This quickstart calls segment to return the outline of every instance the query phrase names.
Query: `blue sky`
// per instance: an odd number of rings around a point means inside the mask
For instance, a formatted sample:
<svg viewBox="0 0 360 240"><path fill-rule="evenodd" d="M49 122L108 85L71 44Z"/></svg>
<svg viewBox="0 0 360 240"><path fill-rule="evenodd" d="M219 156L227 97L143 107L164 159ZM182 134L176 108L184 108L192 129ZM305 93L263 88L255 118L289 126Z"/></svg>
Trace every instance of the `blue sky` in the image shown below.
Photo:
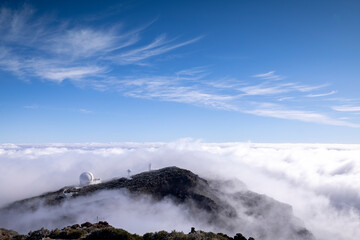
<svg viewBox="0 0 360 240"><path fill-rule="evenodd" d="M360 66L360 1L351 1L240 0L233 1L1 1L0 10L0 142L28 143L51 142L169 141L187 137L217 142L236 141L271 142L309 142L360 143Z"/></svg>

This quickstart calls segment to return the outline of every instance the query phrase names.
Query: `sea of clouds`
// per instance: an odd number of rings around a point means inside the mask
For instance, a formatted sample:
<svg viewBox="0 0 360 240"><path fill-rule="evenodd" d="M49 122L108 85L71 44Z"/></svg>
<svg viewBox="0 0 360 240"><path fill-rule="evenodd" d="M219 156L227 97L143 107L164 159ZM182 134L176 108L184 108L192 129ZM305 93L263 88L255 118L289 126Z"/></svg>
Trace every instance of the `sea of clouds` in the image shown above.
<svg viewBox="0 0 360 240"><path fill-rule="evenodd" d="M153 169L171 166L176 166L188 169L206 179L231 180L239 180L245 183L248 189L271 197L277 200L292 205L294 213L318 239L336 239L345 240L360 239L360 145L310 144L270 144L248 143L207 143L186 139L173 142L163 143L53 144L30 145L26 144L0 144L0 207L13 201L38 195L48 191L53 191L65 186L78 184L78 176L85 171L90 171L104 181L116 177L126 177L128 168L134 174L146 171L150 162ZM132 200L125 193L111 196L121 202L121 206L106 205L108 211L96 212L96 208L84 215L80 215L82 201L78 203L78 207L70 206L67 211L77 215L79 221L107 220L116 227L121 227L132 232L141 233L163 229L188 231L192 225L206 230L219 230L210 228L196 219L191 219L182 206L176 206L170 201L166 200L160 203L154 203L149 199ZM51 214L51 209L42 209L33 215L24 217L19 222L25 230L31 220L34 226L38 218L40 228L44 214L56 216L55 212ZM6 220L8 226L16 227L15 218ZM62 227L47 221L47 227ZM105 195L97 195L99 199ZM68 223L64 218L64 226Z"/></svg>

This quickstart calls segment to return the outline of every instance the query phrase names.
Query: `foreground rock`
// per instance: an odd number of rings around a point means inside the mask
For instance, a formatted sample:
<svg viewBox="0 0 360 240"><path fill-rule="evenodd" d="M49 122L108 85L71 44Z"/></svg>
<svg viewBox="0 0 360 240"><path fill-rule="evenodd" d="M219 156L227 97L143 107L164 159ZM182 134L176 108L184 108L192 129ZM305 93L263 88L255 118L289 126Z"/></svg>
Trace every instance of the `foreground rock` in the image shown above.
<svg viewBox="0 0 360 240"><path fill-rule="evenodd" d="M157 170L133 175L131 179L123 178L114 179L110 181L80 188L74 187L66 187L54 192L47 193L39 196L15 202L0 211L0 216L11 216L15 212L20 215L25 212L35 211L46 206L48 210L66 204L70 204L77 199L88 199L95 194L101 194L105 191L122 191L127 190L133 198L146 195L151 196L154 201L160 201L167 198L176 204L186 207L189 211L189 217L204 222L215 229L219 229L224 232L233 233L239 231L263 240L289 239L296 240L310 240L314 239L313 235L303 226L300 220L293 216L291 206L279 202L271 198L243 189L239 191L229 191L230 182L208 181L187 170L174 167L170 167ZM76 222L69 214L56 218L63 224ZM204 213L199 217L199 213ZM0 227L2 222L0 217ZM95 201L103 201L98 199Z"/></svg>
<svg viewBox="0 0 360 240"><path fill-rule="evenodd" d="M169 240L203 240L207 239L218 240L256 240L251 237L248 239L244 237L241 233L237 233L233 238L221 233L216 234L211 232L195 231L194 227L188 234L181 232L172 231L171 233L164 231L146 233L142 236L136 234L132 234L122 229L111 227L107 222L101 221L94 224L87 222L80 225L78 224L66 227L62 229L48 230L43 228L39 230L29 232L27 235L21 235L13 231L4 229L0 229L0 240L35 240L48 239L46 240L55 239L73 239L96 240Z"/></svg>

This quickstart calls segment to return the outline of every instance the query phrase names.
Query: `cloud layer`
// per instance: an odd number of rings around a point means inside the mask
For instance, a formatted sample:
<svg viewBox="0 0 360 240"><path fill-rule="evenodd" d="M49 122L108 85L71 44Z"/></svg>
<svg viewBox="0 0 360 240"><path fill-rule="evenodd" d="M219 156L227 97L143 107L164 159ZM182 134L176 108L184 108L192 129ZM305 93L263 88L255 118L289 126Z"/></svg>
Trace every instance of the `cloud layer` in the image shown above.
<svg viewBox="0 0 360 240"><path fill-rule="evenodd" d="M316 236L319 240L332 238L343 239L358 239L360 235L360 214L360 185L358 181L360 172L360 166L357 158L360 153L360 146L356 145L287 144L218 143L207 143L185 140L168 143L77 144L25 145L2 144L0 150L0 159L2 167L0 171L0 191L7 194L2 195L0 199L1 205L23 198L37 195L46 191L54 190L67 185L77 184L79 174L84 171L92 171L96 177L100 177L104 180L127 175L126 170L131 169L133 173L145 171L150 162L154 169L174 165L191 170L203 177L211 179L236 179L244 182L250 190L265 194L278 200L292 205L294 212ZM143 229L134 229L134 231L143 231Z"/></svg>

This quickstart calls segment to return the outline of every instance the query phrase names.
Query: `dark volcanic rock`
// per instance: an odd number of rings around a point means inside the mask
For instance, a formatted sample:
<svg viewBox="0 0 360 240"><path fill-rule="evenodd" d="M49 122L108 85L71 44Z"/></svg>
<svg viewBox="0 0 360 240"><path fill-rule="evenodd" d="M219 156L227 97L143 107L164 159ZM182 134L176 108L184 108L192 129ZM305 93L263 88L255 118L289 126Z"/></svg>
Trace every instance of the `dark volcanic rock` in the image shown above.
<svg viewBox="0 0 360 240"><path fill-rule="evenodd" d="M11 230L3 229L5 228L0 228L0 240L11 239L15 236L20 235L16 232Z"/></svg>
<svg viewBox="0 0 360 240"><path fill-rule="evenodd" d="M125 178L114 179L106 182L82 187L83 188L66 187L54 192L43 194L39 196L15 202L7 206L6 209L29 209L34 210L39 207L39 200L42 200L48 206L60 204L64 201L75 198L92 194L102 190L107 190L126 189L135 194L147 194L158 200L160 200L166 197L171 198L174 202L179 203L191 202L201 209L205 210L210 213L219 213L219 211L224 211L230 216L235 216L236 212L232 207L219 199L211 190L207 181L201 178L197 175L187 170L174 167L169 167L158 170L145 172L133 176L129 179Z"/></svg>
<svg viewBox="0 0 360 240"><path fill-rule="evenodd" d="M211 232L197 231L193 231L187 234L180 232L173 231L169 233L163 230L158 232L152 233L153 232L146 233L142 236L136 234L132 234L123 229L113 227L106 222L100 222L95 224L85 223L80 225L74 230L73 226L69 226L62 229L55 229L50 231L44 228L31 232L26 235L19 235L13 231L4 229L0 229L0 240L22 240L61 239L94 240L204 240L208 239L215 240L247 240L243 235L239 233L233 238L221 233L216 234ZM248 240L256 240L250 237ZM3 234L1 233L12 233L10 234Z"/></svg>
<svg viewBox="0 0 360 240"><path fill-rule="evenodd" d="M46 229L42 228L42 229L34 231L29 233L27 238L25 239L28 240L40 240L46 237L50 234L50 231Z"/></svg>

